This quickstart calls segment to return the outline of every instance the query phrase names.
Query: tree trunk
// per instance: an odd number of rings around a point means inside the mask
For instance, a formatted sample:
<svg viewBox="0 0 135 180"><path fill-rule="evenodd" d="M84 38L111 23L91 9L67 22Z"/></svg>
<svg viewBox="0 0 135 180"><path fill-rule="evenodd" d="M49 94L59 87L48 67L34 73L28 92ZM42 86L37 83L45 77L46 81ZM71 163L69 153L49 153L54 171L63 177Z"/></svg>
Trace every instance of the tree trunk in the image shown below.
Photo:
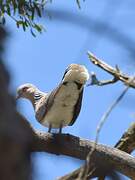
<svg viewBox="0 0 135 180"><path fill-rule="evenodd" d="M26 128L24 123L19 116L16 111L15 106L15 101L13 97L9 94L8 89L9 84L10 80L9 79L9 75L6 69L2 60L2 56L4 48L4 44L7 34L4 29L0 25L0 179L3 180L26 180L31 179L30 174L31 167L30 160L29 144L31 140L31 135L28 128Z"/></svg>

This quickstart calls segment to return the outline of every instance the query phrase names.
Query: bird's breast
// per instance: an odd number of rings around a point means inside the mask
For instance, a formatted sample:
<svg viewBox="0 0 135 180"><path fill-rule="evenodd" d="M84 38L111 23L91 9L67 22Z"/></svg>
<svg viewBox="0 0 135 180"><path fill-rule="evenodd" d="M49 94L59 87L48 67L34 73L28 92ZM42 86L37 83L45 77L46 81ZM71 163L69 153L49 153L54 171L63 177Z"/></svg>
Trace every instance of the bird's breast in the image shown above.
<svg viewBox="0 0 135 180"><path fill-rule="evenodd" d="M46 114L42 122L43 125L47 126L51 123L53 128L59 128L59 127L62 121L63 126L67 126L69 124L73 117L74 106L75 106L79 97L80 91L79 92L77 85L73 82L69 82L71 83L67 83L64 85L62 84L55 96L54 99L53 104L49 111Z"/></svg>
<svg viewBox="0 0 135 180"><path fill-rule="evenodd" d="M62 105L64 104L68 106L73 106L75 105L79 95L79 92L77 86L74 82L70 82L72 83L67 83L66 85L62 85L54 100L54 103Z"/></svg>

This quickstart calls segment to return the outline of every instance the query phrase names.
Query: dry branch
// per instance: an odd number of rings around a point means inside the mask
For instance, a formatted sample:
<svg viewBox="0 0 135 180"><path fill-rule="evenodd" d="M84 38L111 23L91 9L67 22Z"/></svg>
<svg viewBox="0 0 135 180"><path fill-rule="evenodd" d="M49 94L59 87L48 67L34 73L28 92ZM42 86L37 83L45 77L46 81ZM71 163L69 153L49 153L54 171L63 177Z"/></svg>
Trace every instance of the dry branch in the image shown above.
<svg viewBox="0 0 135 180"><path fill-rule="evenodd" d="M124 151L128 153L132 153L135 149L135 123L133 123L129 128L122 136L121 138L115 146L117 148L120 150ZM98 176L102 175L103 171L103 170L107 170L107 167L109 167L110 160L109 162L105 162L105 166L104 163L104 159L101 163L103 162L102 166L99 165L99 168L98 165L96 164L95 164L98 169L95 170L91 175L92 176L88 176L88 179L92 177ZM73 180L77 178L80 172L83 167L83 166L74 171L58 179L61 180L68 180L73 179ZM114 169L120 172L120 171L113 166ZM113 161L115 157L111 157L110 159L112 160L113 158ZM92 167L91 165L91 170L94 167L94 163ZM135 177L134 174L132 178ZM133 159L135 158L133 157L132 157ZM117 165L120 166L120 164ZM94 143L92 146L93 147ZM133 161L135 161L134 159ZM98 150L98 147L97 148Z"/></svg>
<svg viewBox="0 0 135 180"><path fill-rule="evenodd" d="M123 73L118 67L117 65L115 68L114 68L98 58L93 54L89 52L88 51L88 56L90 61L95 65L99 67L110 74L114 76L114 80L111 82L109 83L113 83L117 81L118 80L122 81L123 82L130 87L135 88L135 80L133 81L132 82L133 76L130 76Z"/></svg>
<svg viewBox="0 0 135 180"><path fill-rule="evenodd" d="M43 151L59 155L65 155L80 159L85 160L89 151L93 148L94 144L95 143L87 140L84 140L78 137L67 134L63 134L59 135L60 134L55 134L45 133L33 130L33 142L31 146L31 150L32 152ZM133 157L126 153L119 150L115 148L111 148L104 145L98 144L97 143L95 152L94 153L92 157L92 164L98 166L103 167L107 165L111 166L116 170L127 176L132 178L135 177L135 161Z"/></svg>
<svg viewBox="0 0 135 180"><path fill-rule="evenodd" d="M128 130L125 132L115 146L117 148L130 154L135 150L135 123L132 123Z"/></svg>

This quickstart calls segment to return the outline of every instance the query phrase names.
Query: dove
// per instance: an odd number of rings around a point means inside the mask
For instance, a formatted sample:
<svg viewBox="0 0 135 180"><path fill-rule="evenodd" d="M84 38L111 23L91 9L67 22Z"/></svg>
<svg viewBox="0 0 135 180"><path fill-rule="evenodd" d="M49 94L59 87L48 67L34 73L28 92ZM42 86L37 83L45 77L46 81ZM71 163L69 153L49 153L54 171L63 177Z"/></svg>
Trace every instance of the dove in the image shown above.
<svg viewBox="0 0 135 180"><path fill-rule="evenodd" d="M62 133L62 128L66 126L72 126L76 120L80 112L82 104L82 102L84 87L86 83L89 78L89 74L87 69L84 65L76 64L70 64L66 70L61 81L58 86L48 93L40 91L35 85L28 83L22 85L17 88L17 99L20 98L25 98L29 100L32 104L35 112L35 116L38 122L42 124L44 126L49 128L48 131L50 133L52 128L57 129L59 129L59 133Z"/></svg>

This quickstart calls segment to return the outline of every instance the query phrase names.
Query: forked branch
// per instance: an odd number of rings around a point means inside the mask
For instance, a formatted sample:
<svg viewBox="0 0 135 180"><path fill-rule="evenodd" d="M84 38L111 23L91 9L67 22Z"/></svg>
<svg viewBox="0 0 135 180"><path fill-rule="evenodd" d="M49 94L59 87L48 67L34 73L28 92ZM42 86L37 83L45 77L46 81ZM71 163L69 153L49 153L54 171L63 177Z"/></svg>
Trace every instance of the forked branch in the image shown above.
<svg viewBox="0 0 135 180"><path fill-rule="evenodd" d="M111 83L107 83L107 81L105 81L105 85L107 84L114 83L119 80L122 81L122 82L130 87L135 88L135 80L133 81L132 82L133 77L123 73L118 67L117 65L115 68L114 68L106 63L102 60L98 58L93 54L90 52L88 52L88 56L90 61L95 65L99 67L103 70L107 72L112 75L113 75L114 78L111 80L108 81ZM100 83L100 81L96 81L99 82L99 83L96 84L98 85L100 85L104 85L104 81L103 80L103 84L102 84L102 80L101 83L101 84Z"/></svg>

